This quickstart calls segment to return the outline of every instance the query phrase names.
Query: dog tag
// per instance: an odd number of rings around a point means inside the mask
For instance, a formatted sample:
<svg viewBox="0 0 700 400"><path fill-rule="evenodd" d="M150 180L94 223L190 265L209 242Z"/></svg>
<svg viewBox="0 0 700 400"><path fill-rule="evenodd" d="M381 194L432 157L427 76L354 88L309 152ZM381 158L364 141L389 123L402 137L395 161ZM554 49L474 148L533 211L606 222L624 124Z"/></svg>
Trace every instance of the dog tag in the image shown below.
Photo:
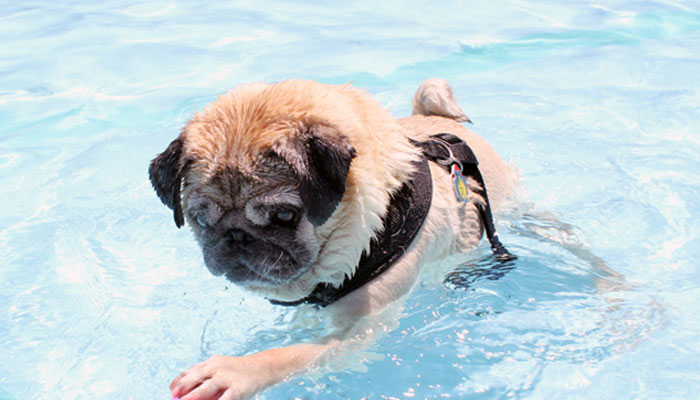
<svg viewBox="0 0 700 400"><path fill-rule="evenodd" d="M463 202L468 203L468 192L467 185L466 181L462 175L461 170L458 164L454 163L451 167L451 177L454 182L454 187L455 193L458 199Z"/></svg>

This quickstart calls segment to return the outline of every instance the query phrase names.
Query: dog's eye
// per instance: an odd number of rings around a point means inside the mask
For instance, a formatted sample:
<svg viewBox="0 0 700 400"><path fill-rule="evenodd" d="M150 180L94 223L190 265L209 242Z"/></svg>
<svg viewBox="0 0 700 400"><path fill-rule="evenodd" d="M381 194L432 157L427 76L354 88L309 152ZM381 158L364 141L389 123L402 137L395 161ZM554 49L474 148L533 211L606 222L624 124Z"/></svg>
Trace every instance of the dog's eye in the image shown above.
<svg viewBox="0 0 700 400"><path fill-rule="evenodd" d="M287 225L287 226L295 224L297 220L297 212L293 210L289 209L283 209L275 212L272 216L272 221L277 224L283 225Z"/></svg>
<svg viewBox="0 0 700 400"><path fill-rule="evenodd" d="M199 216L198 215L195 219L198 225L203 228L208 228L208 225L206 221L203 217Z"/></svg>

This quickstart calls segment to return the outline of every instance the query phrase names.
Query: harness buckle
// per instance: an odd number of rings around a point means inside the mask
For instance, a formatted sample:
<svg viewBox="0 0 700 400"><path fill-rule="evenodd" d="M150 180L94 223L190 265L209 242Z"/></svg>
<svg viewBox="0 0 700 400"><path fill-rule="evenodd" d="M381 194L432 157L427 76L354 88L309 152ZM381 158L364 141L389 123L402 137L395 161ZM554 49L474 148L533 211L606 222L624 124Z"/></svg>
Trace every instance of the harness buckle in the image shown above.
<svg viewBox="0 0 700 400"><path fill-rule="evenodd" d="M463 170L463 166L461 162L457 159L451 149L449 144L440 138L435 137L433 140L436 144L440 145L448 154L448 158L436 158L435 161L440 164L446 166L450 167L451 172L454 172L454 168L451 166L456 165L460 171Z"/></svg>

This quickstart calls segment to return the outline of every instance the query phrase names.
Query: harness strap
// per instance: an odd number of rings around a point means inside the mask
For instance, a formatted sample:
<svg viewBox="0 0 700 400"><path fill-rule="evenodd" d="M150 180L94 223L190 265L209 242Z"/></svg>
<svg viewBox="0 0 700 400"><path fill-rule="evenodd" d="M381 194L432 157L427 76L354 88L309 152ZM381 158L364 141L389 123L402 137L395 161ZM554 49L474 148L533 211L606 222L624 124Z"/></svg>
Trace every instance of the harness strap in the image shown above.
<svg viewBox="0 0 700 400"><path fill-rule="evenodd" d="M414 142L414 144L422 148L426 157L445 167L451 173L456 163L464 176L470 176L480 185L480 189L474 191L484 199L484 205L476 205L495 259L501 262L517 259L515 255L511 254L500 241L494 225L493 216L484 180L479 170L477 157L467 143L455 135L447 133L440 133L431 136L429 140L421 142Z"/></svg>
<svg viewBox="0 0 700 400"><path fill-rule="evenodd" d="M371 240L369 251L363 253L353 276L345 279L341 286L337 288L327 283L319 283L309 296L295 301L281 301L269 299L270 302L277 305L294 306L306 303L318 305L324 307L331 304L375 278L392 266L406 252L422 226L430 208L432 200L432 180L428 160L422 156L419 161L415 163L415 171L411 179L405 182L399 190L394 193L387 211L382 220L382 230Z"/></svg>

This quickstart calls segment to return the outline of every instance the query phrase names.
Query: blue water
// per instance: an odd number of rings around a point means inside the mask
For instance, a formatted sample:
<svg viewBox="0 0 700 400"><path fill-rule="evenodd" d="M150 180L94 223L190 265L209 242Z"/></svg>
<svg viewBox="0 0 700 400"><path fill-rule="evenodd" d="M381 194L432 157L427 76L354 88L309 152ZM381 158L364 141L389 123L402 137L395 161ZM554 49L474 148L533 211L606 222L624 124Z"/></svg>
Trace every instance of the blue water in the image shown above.
<svg viewBox="0 0 700 400"><path fill-rule="evenodd" d="M351 82L368 90L396 116L409 115L412 92L425 77L448 78L475 129L519 169L521 186L514 206L497 217L502 239L520 257L511 270L498 272L482 260L489 252L485 246L454 261L457 273L470 283L466 289L428 279L408 298L399 318L386 321L387 332L366 350L337 360L345 368L294 378L261 394L260 399L524 398L637 399L696 398L700 390L700 223L700 3L692 1L504 1L488 5L484 2L353 2L318 7L310 2L194 2L180 1L71 1L67 2L4 1L0 11L0 399L169 399L168 383L182 370L214 354L240 355L309 338L324 330L311 311L290 312L244 293L207 273L191 233L175 229L171 216L154 195L147 178L147 163L173 139L191 114L236 84L300 77L331 83ZM610 268L625 277L610 280L600 268Z"/></svg>

